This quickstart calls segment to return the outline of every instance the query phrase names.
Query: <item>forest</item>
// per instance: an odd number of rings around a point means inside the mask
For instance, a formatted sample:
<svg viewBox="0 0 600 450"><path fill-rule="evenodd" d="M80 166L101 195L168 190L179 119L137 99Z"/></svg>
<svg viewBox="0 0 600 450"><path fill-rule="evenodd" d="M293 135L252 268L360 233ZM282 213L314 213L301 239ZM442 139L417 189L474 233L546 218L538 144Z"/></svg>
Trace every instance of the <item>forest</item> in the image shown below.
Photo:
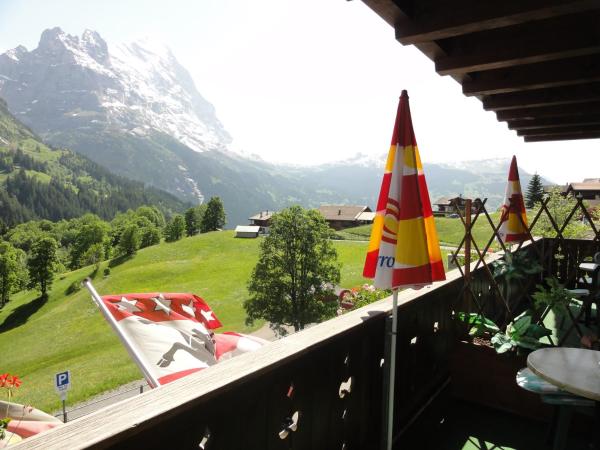
<svg viewBox="0 0 600 450"><path fill-rule="evenodd" d="M186 236L222 229L226 220L223 204L218 197L212 197L208 203L188 208L184 214L175 214L166 217L158 207L146 205L117 214L109 222L95 214L87 213L80 217L55 221L47 220L31 220L3 230L0 243L0 309L8 303L12 293L25 289L38 289L44 297L50 288L55 274L91 265L98 271L100 262L110 259L112 264L118 264L134 256L138 249L158 244L163 239L167 242L176 241ZM77 290L80 286L76 283L69 289ZM106 268L104 276L110 274L110 268Z"/></svg>

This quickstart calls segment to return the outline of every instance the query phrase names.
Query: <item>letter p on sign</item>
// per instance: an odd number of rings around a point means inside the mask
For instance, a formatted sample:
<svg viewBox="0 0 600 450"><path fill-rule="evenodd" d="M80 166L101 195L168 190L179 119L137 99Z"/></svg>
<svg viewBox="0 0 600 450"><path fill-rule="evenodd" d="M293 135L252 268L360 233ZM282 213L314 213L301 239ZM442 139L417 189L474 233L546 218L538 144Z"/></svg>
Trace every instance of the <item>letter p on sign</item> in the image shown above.
<svg viewBox="0 0 600 450"><path fill-rule="evenodd" d="M58 393L61 393L66 391L70 389L70 384L71 379L70 375L70 371L64 371L66 372L57 373L55 376L55 388Z"/></svg>

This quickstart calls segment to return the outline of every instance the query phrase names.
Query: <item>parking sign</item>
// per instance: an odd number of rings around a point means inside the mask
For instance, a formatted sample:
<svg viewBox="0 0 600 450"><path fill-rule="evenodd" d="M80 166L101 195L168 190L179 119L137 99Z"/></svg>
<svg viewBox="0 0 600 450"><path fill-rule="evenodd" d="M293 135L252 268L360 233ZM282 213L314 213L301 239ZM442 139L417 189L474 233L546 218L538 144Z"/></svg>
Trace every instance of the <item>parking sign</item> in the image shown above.
<svg viewBox="0 0 600 450"><path fill-rule="evenodd" d="M67 371L55 374L55 388L58 393L63 393L70 389L71 383L70 371Z"/></svg>

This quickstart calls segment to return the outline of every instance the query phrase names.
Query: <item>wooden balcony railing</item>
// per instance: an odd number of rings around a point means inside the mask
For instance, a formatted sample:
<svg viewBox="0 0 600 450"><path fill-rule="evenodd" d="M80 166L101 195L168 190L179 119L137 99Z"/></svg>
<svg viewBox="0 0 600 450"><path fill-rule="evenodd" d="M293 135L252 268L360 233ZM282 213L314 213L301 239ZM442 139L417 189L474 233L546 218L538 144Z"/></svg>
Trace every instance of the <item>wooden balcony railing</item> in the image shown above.
<svg viewBox="0 0 600 450"><path fill-rule="evenodd" d="M387 318L391 309L391 297L271 343L253 353L242 355L180 380L73 421L57 429L27 439L14 447L42 449L114 448L234 450L245 449L359 449L380 448L384 434L385 388L387 368L385 364ZM452 317L454 310L460 310L463 293L463 280L458 270L447 273L447 280L417 291L405 290L399 296L395 411L396 415L394 434L401 444L403 433L436 394L448 383L450 353L458 338L458 327ZM472 272L474 290L478 298L492 301L491 284L483 266ZM592 252L587 243L573 243L579 256ZM536 242L547 256L553 252L552 242ZM579 257L569 259L568 272Z"/></svg>
<svg viewBox="0 0 600 450"><path fill-rule="evenodd" d="M387 367L383 362L386 339L386 320L391 308L392 299L388 298L272 343L253 353L242 355L180 380L70 422L59 428L25 440L14 448L62 449L95 448L194 449L350 449L379 448L384 429L384 402L383 387ZM454 338L451 305L462 285L460 274L454 271L448 274L448 280L417 291L407 290L399 294L399 324L396 390L396 432L401 431L448 379L448 354Z"/></svg>

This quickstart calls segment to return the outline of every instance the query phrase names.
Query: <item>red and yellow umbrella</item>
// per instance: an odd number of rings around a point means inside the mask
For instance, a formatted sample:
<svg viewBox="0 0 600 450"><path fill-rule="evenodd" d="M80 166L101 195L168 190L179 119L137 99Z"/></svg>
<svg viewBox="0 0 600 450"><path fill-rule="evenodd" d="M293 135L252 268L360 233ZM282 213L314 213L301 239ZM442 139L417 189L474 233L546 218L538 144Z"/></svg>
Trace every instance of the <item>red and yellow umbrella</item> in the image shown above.
<svg viewBox="0 0 600 450"><path fill-rule="evenodd" d="M445 278L444 269L427 187L412 124L407 91L402 91L391 143L378 201L377 208L363 274L366 278L374 278L375 287L393 289L393 309L392 330L390 334L390 350L389 367L389 380L395 380L395 367L397 324L397 309L398 287L420 287ZM389 382L388 387L387 440L387 450L392 448L393 435L394 382Z"/></svg>
<svg viewBox="0 0 600 450"><path fill-rule="evenodd" d="M445 278L444 270L426 182L413 129L407 92L402 90L390 148L382 183L369 246L363 273L365 277L374 279L374 286L381 288L397 288L401 286L423 286Z"/></svg>
<svg viewBox="0 0 600 450"><path fill-rule="evenodd" d="M504 201L501 210L501 225L498 231L498 234L501 240L506 243L515 242L522 242L528 238L527 222L527 218L520 182L516 157L517 156L513 156L510 167L507 186L506 188Z"/></svg>

